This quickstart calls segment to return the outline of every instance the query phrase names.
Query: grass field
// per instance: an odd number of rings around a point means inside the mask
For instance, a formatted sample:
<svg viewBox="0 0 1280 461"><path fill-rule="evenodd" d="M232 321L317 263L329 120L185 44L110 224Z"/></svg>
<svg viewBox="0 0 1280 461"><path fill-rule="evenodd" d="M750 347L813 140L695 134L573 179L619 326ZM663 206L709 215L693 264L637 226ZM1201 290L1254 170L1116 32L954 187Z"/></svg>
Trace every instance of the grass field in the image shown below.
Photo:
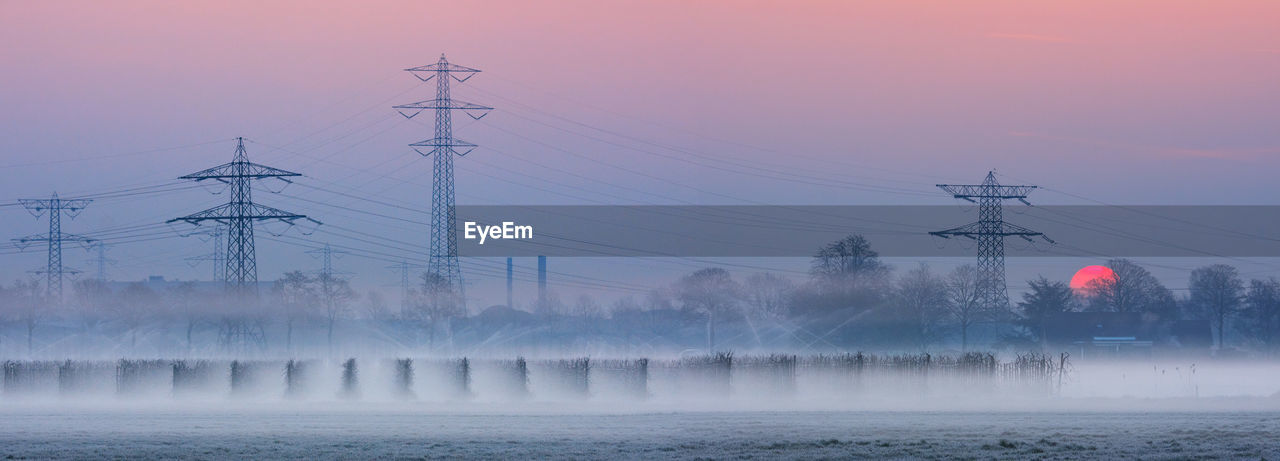
<svg viewBox="0 0 1280 461"><path fill-rule="evenodd" d="M673 408L636 412L587 407L573 413L531 404L513 409L497 405L459 409L425 404L386 405L350 404L324 409L311 405L149 406L140 408L117 405L90 408L61 405L8 405L0 409L0 449L8 459L76 458L270 459L563 458L680 459L811 458L1056 459L1280 459L1280 406L1270 399L1209 405L1188 403L1186 410L1143 409L1141 404L1122 411L1108 411L1109 402L1094 402L1077 411L1068 401L1055 408L1032 411L690 411ZM1234 407L1225 412L1207 407Z"/></svg>

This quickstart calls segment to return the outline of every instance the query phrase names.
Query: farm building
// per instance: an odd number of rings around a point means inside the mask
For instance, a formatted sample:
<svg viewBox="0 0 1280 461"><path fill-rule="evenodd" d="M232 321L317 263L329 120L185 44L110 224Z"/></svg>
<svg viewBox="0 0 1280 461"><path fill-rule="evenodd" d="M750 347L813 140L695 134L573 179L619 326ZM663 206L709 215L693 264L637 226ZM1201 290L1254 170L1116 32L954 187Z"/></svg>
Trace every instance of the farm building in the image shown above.
<svg viewBox="0 0 1280 461"><path fill-rule="evenodd" d="M1196 351L1205 352L1213 342L1208 322L1203 320L1185 320L1169 321L1152 314L1108 312L1068 312L1052 316L1045 328L1046 341L1054 346L1067 347L1079 354L1078 358L1119 357L1149 357L1154 350L1168 349L1186 352Z"/></svg>

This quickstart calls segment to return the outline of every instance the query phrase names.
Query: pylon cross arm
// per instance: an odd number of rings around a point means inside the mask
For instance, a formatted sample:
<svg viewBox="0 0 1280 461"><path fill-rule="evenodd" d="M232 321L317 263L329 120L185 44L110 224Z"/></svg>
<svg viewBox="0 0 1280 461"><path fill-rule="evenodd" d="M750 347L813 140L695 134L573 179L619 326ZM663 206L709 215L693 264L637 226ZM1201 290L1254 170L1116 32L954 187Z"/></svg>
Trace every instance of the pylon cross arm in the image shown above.
<svg viewBox="0 0 1280 461"><path fill-rule="evenodd" d="M241 219L264 220L276 219L291 223L297 220L306 219L319 224L319 222L304 215L296 214L265 206L251 203L238 206L231 204L225 204L183 217L171 219L167 223L182 221L194 224L204 221L228 221ZM240 210L241 206L249 208L246 210Z"/></svg>
<svg viewBox="0 0 1280 461"><path fill-rule="evenodd" d="M275 178L298 177L302 174L267 166L248 162L232 162L203 170L177 178L198 181L212 179L224 182L228 180L240 178L248 178L255 179L277 177Z"/></svg>
<svg viewBox="0 0 1280 461"><path fill-rule="evenodd" d="M475 104L452 99L432 99L408 104L393 106L401 115L407 118L412 118L424 110L435 110L439 109L450 110L462 110L474 119L479 119L484 117L487 112L493 109L492 107Z"/></svg>
<svg viewBox="0 0 1280 461"><path fill-rule="evenodd" d="M11 241L22 244L34 242L40 242L49 241L50 239L49 234L36 234L14 239L11 239Z"/></svg>
<svg viewBox="0 0 1280 461"><path fill-rule="evenodd" d="M480 70L445 62L443 63L438 62L436 63L410 68L404 70L412 73L425 72L441 72L478 73Z"/></svg>
<svg viewBox="0 0 1280 461"><path fill-rule="evenodd" d="M60 272L64 274L77 275L83 273L83 271L73 268L66 266L62 266ZM28 271L28 273L34 274L43 275L51 273L48 269L37 269ZM54 271L55 273L59 271Z"/></svg>
<svg viewBox="0 0 1280 461"><path fill-rule="evenodd" d="M86 245L91 244L97 242L97 239L86 237L81 235L75 234L61 233L61 240L66 241L79 242Z"/></svg>
<svg viewBox="0 0 1280 461"><path fill-rule="evenodd" d="M1021 237L1030 240L1031 237L1040 237L1053 244L1055 242L1042 233L1017 225L1001 221L999 229L990 229L988 223L985 228L983 223L975 222L966 225L940 231L929 232L930 235L946 238L953 236L959 236L973 238L984 236Z"/></svg>
<svg viewBox="0 0 1280 461"><path fill-rule="evenodd" d="M1026 197L1030 193L1038 187L1018 185L1014 186L992 185L963 185L937 184L936 186L945 191L953 195L954 198L969 200L975 198L1021 199Z"/></svg>
<svg viewBox="0 0 1280 461"><path fill-rule="evenodd" d="M37 234L10 240L20 244L27 244L35 242L47 242L55 240L74 242L78 242L86 244L96 242L95 239L74 234L61 233L58 237L51 238L49 234Z"/></svg>
<svg viewBox="0 0 1280 461"><path fill-rule="evenodd" d="M474 148L478 145L454 138L433 138L415 143L409 145L412 147L429 147L434 148L438 147L459 148Z"/></svg>
<svg viewBox="0 0 1280 461"><path fill-rule="evenodd" d="M40 217L44 212L55 209L60 212L67 212L70 214L77 214L88 206L93 201L90 199L57 199L55 204L55 199L19 199L18 201L21 205L35 216Z"/></svg>
<svg viewBox="0 0 1280 461"><path fill-rule="evenodd" d="M477 147L478 145L457 139L434 138L409 145L422 156L429 156L443 149L460 156L465 156Z"/></svg>

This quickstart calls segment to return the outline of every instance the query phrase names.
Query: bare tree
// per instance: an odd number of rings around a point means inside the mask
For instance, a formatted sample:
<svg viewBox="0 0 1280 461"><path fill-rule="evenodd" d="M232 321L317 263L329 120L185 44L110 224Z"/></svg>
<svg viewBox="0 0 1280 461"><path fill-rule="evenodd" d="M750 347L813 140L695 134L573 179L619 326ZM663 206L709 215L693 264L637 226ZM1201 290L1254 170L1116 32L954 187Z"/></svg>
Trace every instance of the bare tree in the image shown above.
<svg viewBox="0 0 1280 461"><path fill-rule="evenodd" d="M200 318L198 306L199 299L196 295L196 289L193 282L183 282L167 290L166 294L173 306L176 314L185 325L186 354L190 354L192 349L193 335L196 326Z"/></svg>
<svg viewBox="0 0 1280 461"><path fill-rule="evenodd" d="M638 302L636 300L634 296L628 295L623 297L622 297L615 300L610 309L610 314L615 314L619 312L639 312L644 310L644 307Z"/></svg>
<svg viewBox="0 0 1280 461"><path fill-rule="evenodd" d="M822 248L815 254L811 264L811 273L818 277L839 279L843 281L855 277L871 277L882 276L888 273L888 268L878 258L878 253L871 249L870 243L861 235L851 235L843 239L832 243Z"/></svg>
<svg viewBox="0 0 1280 461"><path fill-rule="evenodd" d="M136 353L136 348L138 332L142 327L145 320L154 315L160 302L160 296L152 289L141 283L131 283L118 293L119 300L114 305L114 316L124 327L130 338L130 353Z"/></svg>
<svg viewBox="0 0 1280 461"><path fill-rule="evenodd" d="M75 281L73 287L74 295L77 302L78 317L81 333L85 339L82 343L81 347L91 347L88 343L88 333L102 322L112 303L112 292L105 282L99 279L94 278Z"/></svg>
<svg viewBox="0 0 1280 461"><path fill-rule="evenodd" d="M34 351L33 342L34 330L41 321L48 316L49 304L40 291L40 286L38 282L32 281L25 282L21 281L16 281L12 289L15 295L13 306L14 316L26 327L27 351L28 356L32 355Z"/></svg>
<svg viewBox="0 0 1280 461"><path fill-rule="evenodd" d="M643 334L646 339L655 335L652 320L655 311L654 306L648 298L654 294L656 290L646 293L646 299L643 304L630 295L619 298L613 304L609 313L614 323L621 327L624 337L624 343L629 351L636 345L635 339L636 333ZM670 302L668 298L659 295L657 299Z"/></svg>
<svg viewBox="0 0 1280 461"><path fill-rule="evenodd" d="M21 301L22 295L21 285L17 282L13 288L7 288L0 282L0 324L6 323L16 317L17 309ZM0 342L5 337L0 331Z"/></svg>
<svg viewBox="0 0 1280 461"><path fill-rule="evenodd" d="M881 305L892 290L891 269L884 264L865 238L859 235L851 235L845 238L827 245L817 251L811 261L810 278L806 284L796 290L793 303L789 306L789 314L796 316L814 316L822 318L832 311L853 309L852 316Z"/></svg>
<svg viewBox="0 0 1280 461"><path fill-rule="evenodd" d="M286 272L282 278L273 283L272 290L283 308L286 328L286 351L293 353L293 335L295 324L309 316L316 306L320 305L320 299L316 284L316 279L301 271Z"/></svg>
<svg viewBox="0 0 1280 461"><path fill-rule="evenodd" d="M974 323L990 321L996 318L999 314L994 308L983 301L979 289L980 274L973 265L962 265L951 272L946 279L946 293L947 299L946 308L961 333L962 350L967 350L969 330Z"/></svg>
<svg viewBox="0 0 1280 461"><path fill-rule="evenodd" d="M653 289L646 293L642 305L647 310L675 309L674 299L674 295L670 289L663 287Z"/></svg>
<svg viewBox="0 0 1280 461"><path fill-rule="evenodd" d="M704 313L707 318L707 353L715 353L715 331L717 317L723 316L735 309L740 299L741 288L726 270L719 268L706 268L682 277L676 284L674 289L676 296L687 309Z"/></svg>
<svg viewBox="0 0 1280 461"><path fill-rule="evenodd" d="M781 317L785 314L792 295L795 289L795 284L790 279L771 273L756 273L747 277L743 286L743 298L748 308L748 315L761 319L775 319Z"/></svg>
<svg viewBox="0 0 1280 461"><path fill-rule="evenodd" d="M428 335L428 349L434 349L435 343L435 334L439 326L465 314L459 294L455 291L449 280L437 273L427 272L422 274L422 281L419 287L412 293L413 301L409 306L409 312L405 312L405 317L415 321L425 329Z"/></svg>
<svg viewBox="0 0 1280 461"><path fill-rule="evenodd" d="M544 316L553 317L566 315L570 313L570 309L561 298L559 292L554 289L548 289L545 294L544 298L534 300L530 305L529 311Z"/></svg>
<svg viewBox="0 0 1280 461"><path fill-rule="evenodd" d="M745 319L757 344L763 347L763 343L756 325L756 321L776 322L786 316L796 289L795 285L790 279L771 273L756 273L747 277L742 288L742 293Z"/></svg>
<svg viewBox="0 0 1280 461"><path fill-rule="evenodd" d="M894 294L894 298L896 306L895 315L905 328L903 332L908 340L915 343L921 350L925 350L940 338L941 334L942 319L946 312L947 298L947 290L946 281L932 272L927 265L923 264L903 274L899 279Z"/></svg>
<svg viewBox="0 0 1280 461"><path fill-rule="evenodd" d="M1218 348L1222 347L1224 343L1225 325L1230 317L1234 316L1240 308L1244 295L1244 286L1236 268L1222 263L1198 268L1192 271L1189 283L1191 303L1209 315L1217 331Z"/></svg>
<svg viewBox="0 0 1280 461"><path fill-rule="evenodd" d="M581 294L576 301L573 310L573 315L587 319L603 318L604 314L603 307L593 298L589 295L585 294Z"/></svg>
<svg viewBox="0 0 1280 461"><path fill-rule="evenodd" d="M1245 306L1242 313L1246 320L1243 324L1243 330L1261 345L1268 354L1274 354L1280 346L1280 281L1273 277L1265 280L1252 280L1245 298Z"/></svg>
<svg viewBox="0 0 1280 461"><path fill-rule="evenodd" d="M350 303L357 295L346 279L333 276L332 274L322 273L316 279L316 283L319 287L319 295L322 301L327 329L327 340L329 355L333 355L333 339L335 326L337 319L348 311Z"/></svg>
<svg viewBox="0 0 1280 461"><path fill-rule="evenodd" d="M1171 317L1175 313L1176 303L1171 292L1144 268L1127 259L1112 259L1107 262L1107 266L1113 270L1114 274L1112 278L1099 278L1092 281L1085 287L1089 295L1089 308L1096 311L1153 313Z"/></svg>
<svg viewBox="0 0 1280 461"><path fill-rule="evenodd" d="M366 318L381 322L387 320L394 318L394 314L382 293L375 290L368 290L365 296L364 311L363 313Z"/></svg>

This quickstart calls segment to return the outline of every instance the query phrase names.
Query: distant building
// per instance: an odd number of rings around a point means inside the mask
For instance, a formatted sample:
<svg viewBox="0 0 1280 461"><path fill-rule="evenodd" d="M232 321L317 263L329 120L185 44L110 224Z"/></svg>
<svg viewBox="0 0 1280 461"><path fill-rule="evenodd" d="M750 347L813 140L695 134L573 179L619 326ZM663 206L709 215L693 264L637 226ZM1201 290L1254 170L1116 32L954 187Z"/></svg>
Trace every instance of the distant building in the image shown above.
<svg viewBox="0 0 1280 461"><path fill-rule="evenodd" d="M1046 342L1054 346L1068 348L1079 354L1079 358L1104 357L1149 357L1154 350L1175 350L1189 352L1206 352L1212 343L1211 331L1207 320L1165 320L1154 314L1105 312L1069 312L1055 315L1046 323L1045 334Z"/></svg>

